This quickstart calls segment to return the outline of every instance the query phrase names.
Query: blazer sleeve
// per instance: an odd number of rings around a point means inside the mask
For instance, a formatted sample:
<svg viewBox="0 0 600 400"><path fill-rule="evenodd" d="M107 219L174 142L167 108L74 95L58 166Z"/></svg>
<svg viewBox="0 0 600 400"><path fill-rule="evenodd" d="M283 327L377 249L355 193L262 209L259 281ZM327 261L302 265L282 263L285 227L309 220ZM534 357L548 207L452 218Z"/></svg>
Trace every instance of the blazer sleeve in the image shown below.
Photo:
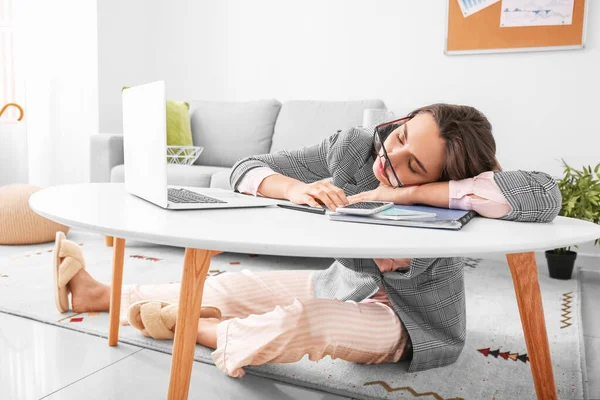
<svg viewBox="0 0 600 400"><path fill-rule="evenodd" d="M346 158L364 153L364 149L357 147L366 145L364 140L360 140L361 131L357 128L350 128L334 134L315 145L305 147L291 151L285 150L274 153L248 157L240 160L233 166L230 176L230 184L234 191L238 191L238 186L247 172L257 167L267 167L280 174L296 179L305 183L310 183L332 177L337 174L351 174L356 172L347 169L358 169L358 163L351 163L342 166Z"/></svg>
<svg viewBox="0 0 600 400"><path fill-rule="evenodd" d="M557 216L560 211L562 202L562 196L554 178L545 173L535 171L531 172L518 170L519 171L502 171L494 173L494 179L511 207L511 211L500 219L523 222L550 222Z"/></svg>

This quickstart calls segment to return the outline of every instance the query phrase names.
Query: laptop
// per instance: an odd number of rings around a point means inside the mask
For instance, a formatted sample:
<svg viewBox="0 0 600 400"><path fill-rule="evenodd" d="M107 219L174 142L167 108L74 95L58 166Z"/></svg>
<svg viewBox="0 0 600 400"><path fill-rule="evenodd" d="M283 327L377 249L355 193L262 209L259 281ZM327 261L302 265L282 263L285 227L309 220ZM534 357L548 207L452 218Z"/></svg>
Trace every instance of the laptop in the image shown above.
<svg viewBox="0 0 600 400"><path fill-rule="evenodd" d="M279 204L277 200L261 198L237 193L230 190L171 186L167 184L167 145L166 122L166 94L164 80L124 89L122 95L125 187L128 192L163 208L172 210L262 207Z"/></svg>

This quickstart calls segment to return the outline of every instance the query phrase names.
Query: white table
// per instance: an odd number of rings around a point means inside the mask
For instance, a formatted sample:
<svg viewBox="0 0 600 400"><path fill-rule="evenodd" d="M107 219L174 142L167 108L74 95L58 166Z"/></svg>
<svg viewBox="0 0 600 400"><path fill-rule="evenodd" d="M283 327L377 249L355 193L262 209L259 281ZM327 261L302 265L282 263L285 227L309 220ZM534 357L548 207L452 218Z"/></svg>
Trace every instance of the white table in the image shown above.
<svg viewBox="0 0 600 400"><path fill-rule="evenodd" d="M480 218L474 219L460 231L449 231L335 222L322 215L293 211L276 207L244 209L180 211L167 211L126 193L123 184L102 183L56 186L39 191L30 198L30 205L38 214L65 225L82 228L115 238L114 243L113 274L110 313L109 345L117 346L125 238L186 248L177 327L175 334L169 393L169 399L185 399L188 394L203 288L211 257L222 251L274 255L359 258L441 257L497 253L506 254L513 280L537 395L541 399L557 399L538 280L538 274L533 251L580 243L600 237L600 226L579 220L559 217L549 224L518 223Z"/></svg>

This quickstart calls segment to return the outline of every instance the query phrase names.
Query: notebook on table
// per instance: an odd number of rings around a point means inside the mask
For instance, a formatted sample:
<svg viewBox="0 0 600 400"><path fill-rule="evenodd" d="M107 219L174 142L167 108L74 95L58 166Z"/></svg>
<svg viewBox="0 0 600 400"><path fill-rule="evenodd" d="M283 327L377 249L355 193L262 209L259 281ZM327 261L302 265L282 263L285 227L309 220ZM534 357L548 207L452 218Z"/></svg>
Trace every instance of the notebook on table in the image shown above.
<svg viewBox="0 0 600 400"><path fill-rule="evenodd" d="M411 227L442 229L459 230L478 214L475 211L455 210L426 206L411 206L395 205L393 207L376 214L368 216L362 216L345 214L334 212L328 214L331 221L338 221L389 225Z"/></svg>

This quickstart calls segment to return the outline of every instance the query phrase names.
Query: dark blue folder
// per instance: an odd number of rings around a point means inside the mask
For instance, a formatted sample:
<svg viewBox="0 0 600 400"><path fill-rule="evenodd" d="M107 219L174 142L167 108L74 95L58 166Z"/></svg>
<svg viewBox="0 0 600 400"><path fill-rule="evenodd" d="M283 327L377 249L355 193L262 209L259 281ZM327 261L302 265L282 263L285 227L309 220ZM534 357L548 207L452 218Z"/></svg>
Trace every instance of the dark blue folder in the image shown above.
<svg viewBox="0 0 600 400"><path fill-rule="evenodd" d="M474 211L456 210L426 206L413 206L395 205L394 208L416 211L436 213L436 217L398 220L381 219L370 216L362 216L337 213L330 213L329 218L334 221L351 222L414 227L459 230L477 215Z"/></svg>

